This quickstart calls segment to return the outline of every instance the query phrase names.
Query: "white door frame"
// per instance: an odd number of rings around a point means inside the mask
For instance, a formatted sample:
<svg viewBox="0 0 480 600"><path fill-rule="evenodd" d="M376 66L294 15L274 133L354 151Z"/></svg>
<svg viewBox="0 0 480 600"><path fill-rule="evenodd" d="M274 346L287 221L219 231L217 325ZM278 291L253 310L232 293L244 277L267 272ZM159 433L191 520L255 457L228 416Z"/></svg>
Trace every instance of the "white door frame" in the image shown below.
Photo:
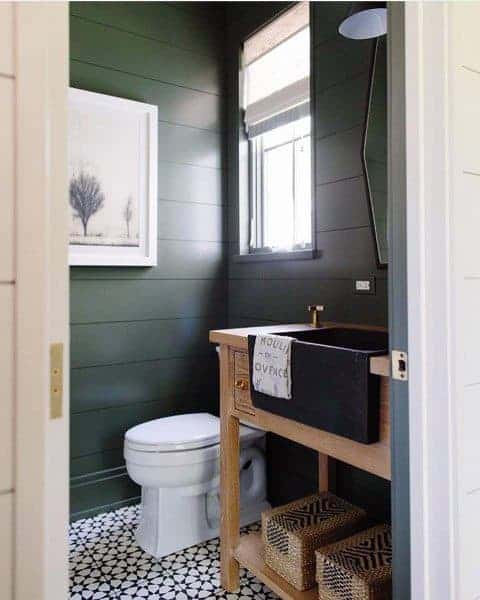
<svg viewBox="0 0 480 600"><path fill-rule="evenodd" d="M453 426L451 416L452 383L451 379L450 256L448 125L448 7L446 3L420 3L409 2L405 4L406 144L407 206L407 262L408 284L410 468L411 557L412 600L455 599L452 569L452 463Z"/></svg>
<svg viewBox="0 0 480 600"><path fill-rule="evenodd" d="M67 544L69 452L69 345L68 322L69 289L67 243L67 105L69 47L68 40L68 4L64 2L19 2L15 4L16 87L16 318L16 475L14 596L16 600L65 600L68 596L68 548ZM64 344L63 378L63 416L52 420L50 412L50 345L56 341Z"/></svg>
<svg viewBox="0 0 480 600"><path fill-rule="evenodd" d="M479 369L475 359L478 346L478 294L480 242L480 212L478 208L480 164L480 151L478 146L480 91L480 42L477 29L480 18L480 2L407 2L405 6L406 146L409 385L411 561L412 600L469 600L480 597L480 558L474 541L480 530L478 513L480 444L478 440L478 421L480 416Z"/></svg>

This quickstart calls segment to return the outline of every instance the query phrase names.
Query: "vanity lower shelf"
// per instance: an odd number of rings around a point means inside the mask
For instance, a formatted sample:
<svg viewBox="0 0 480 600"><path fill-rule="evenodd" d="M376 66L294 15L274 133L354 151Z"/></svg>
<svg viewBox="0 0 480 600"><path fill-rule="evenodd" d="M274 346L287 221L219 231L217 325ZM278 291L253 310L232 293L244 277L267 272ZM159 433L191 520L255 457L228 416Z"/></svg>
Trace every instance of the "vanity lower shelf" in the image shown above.
<svg viewBox="0 0 480 600"><path fill-rule="evenodd" d="M241 536L238 546L234 552L234 556L241 566L247 569L252 573L263 583L281 598L285 600L318 600L318 593L317 586L311 589L303 592L298 591L274 571L265 564L263 557L263 545L260 533L253 533Z"/></svg>

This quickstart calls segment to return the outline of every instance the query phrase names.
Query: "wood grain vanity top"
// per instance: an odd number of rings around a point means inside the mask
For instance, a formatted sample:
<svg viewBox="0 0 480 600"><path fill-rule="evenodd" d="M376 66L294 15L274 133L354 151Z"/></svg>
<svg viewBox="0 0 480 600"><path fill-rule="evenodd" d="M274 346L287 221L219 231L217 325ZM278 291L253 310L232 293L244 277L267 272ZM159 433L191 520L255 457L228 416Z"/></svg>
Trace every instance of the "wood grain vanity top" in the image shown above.
<svg viewBox="0 0 480 600"><path fill-rule="evenodd" d="M256 335L264 333L287 333L312 330L312 325L303 323L301 324L292 324L261 326L241 328L217 330L211 330L209 338L212 343L229 345L239 349L248 350L248 335ZM390 359L388 354L383 356L375 356L370 359L370 373L386 377L390 377ZM385 327L367 326L363 325L329 322L323 321L321 326L331 326L382 331L387 331Z"/></svg>

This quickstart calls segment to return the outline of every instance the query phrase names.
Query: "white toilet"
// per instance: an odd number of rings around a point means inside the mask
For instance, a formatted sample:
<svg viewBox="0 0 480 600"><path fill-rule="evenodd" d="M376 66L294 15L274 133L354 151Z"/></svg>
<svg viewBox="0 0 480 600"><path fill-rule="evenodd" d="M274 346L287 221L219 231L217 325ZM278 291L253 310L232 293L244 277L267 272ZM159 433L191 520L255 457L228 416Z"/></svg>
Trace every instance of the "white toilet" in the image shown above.
<svg viewBox="0 0 480 600"><path fill-rule="evenodd" d="M158 558L217 536L219 532L219 478L220 456L219 435L220 423L218 418L207 413L196 413L162 418L147 422L132 428L125 433L124 454L128 475L142 487L142 507L140 521L136 534L137 542L143 550ZM241 524L245 525L260 519L261 512L269 508L266 498L266 466L263 445L265 432L241 425L240 477L241 491Z"/></svg>

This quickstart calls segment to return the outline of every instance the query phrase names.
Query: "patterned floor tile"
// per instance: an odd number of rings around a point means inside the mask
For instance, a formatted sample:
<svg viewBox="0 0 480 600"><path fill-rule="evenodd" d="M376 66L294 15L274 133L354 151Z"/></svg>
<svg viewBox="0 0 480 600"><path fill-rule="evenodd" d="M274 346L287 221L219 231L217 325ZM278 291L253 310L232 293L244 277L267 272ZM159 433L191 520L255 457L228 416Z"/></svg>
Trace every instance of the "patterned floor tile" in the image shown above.
<svg viewBox="0 0 480 600"><path fill-rule="evenodd" d="M109 599L128 600L185 600L222 598L226 600L272 600L278 597L248 572L242 569L240 590L236 593L228 593L220 587L219 539L214 539L158 560L143 552L136 544L134 535L139 516L139 506L133 506L74 522L70 528L70 600L105 600ZM259 530L259 523L246 529L250 531Z"/></svg>

